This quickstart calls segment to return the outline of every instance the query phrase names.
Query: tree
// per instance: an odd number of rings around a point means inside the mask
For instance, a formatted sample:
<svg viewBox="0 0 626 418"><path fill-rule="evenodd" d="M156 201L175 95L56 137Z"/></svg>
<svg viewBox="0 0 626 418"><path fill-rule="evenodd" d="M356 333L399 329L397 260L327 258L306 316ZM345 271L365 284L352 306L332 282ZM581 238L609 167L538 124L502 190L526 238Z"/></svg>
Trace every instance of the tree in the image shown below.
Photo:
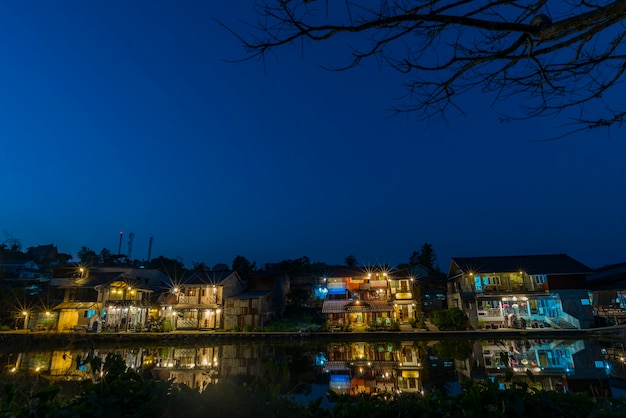
<svg viewBox="0 0 626 418"><path fill-rule="evenodd" d="M110 250L106 248L103 248L100 253L99 255L100 263L104 266L109 266L115 264L115 259L112 254Z"/></svg>
<svg viewBox="0 0 626 418"><path fill-rule="evenodd" d="M437 310L432 312L430 318L432 323L442 331L463 330L467 330L469 326L469 321L466 315L458 308L453 308L449 309Z"/></svg>
<svg viewBox="0 0 626 418"><path fill-rule="evenodd" d="M21 259L25 255L22 251L22 246L21 239L15 237L7 231L3 230L4 234L6 238L3 243L3 247L10 249L11 258L16 259Z"/></svg>
<svg viewBox="0 0 626 418"><path fill-rule="evenodd" d="M215 271L228 271L229 269L228 265L224 263L218 263L214 265L212 270Z"/></svg>
<svg viewBox="0 0 626 418"><path fill-rule="evenodd" d="M454 109L461 111L457 99L476 91L488 92L496 104L511 96L521 109L503 117L514 118L552 117L564 113L583 124L576 130L622 125L626 113L618 88L626 70L626 48L623 22L626 17L626 0L599 0L549 3L545 0L454 1L440 0L381 0L377 2L352 0L338 2L307 0L260 0L257 6L259 17L250 35L242 35L229 28L241 41L248 54L246 59L258 57L264 59L269 52L289 44L304 46L323 41L349 42L344 63L324 63L335 71L351 69L370 59L386 65L404 76L404 83L408 91L408 102L396 110L403 112L412 112L426 119L439 118Z"/></svg>
<svg viewBox="0 0 626 418"><path fill-rule="evenodd" d="M192 266L192 270L195 271L211 271L210 267L205 263L203 262L194 262Z"/></svg>
<svg viewBox="0 0 626 418"><path fill-rule="evenodd" d="M243 256L237 255L234 259L232 263L232 270L237 272L241 278L247 278L252 272L256 271L256 262L251 262Z"/></svg>
<svg viewBox="0 0 626 418"><path fill-rule="evenodd" d="M182 262L178 260L167 258L162 255L158 257L151 260L146 267L160 270L170 278L178 278L183 276L185 272L185 268Z"/></svg>
<svg viewBox="0 0 626 418"><path fill-rule="evenodd" d="M99 256L92 250L87 247L83 246L79 252L78 253L78 257L80 261L81 264L90 266L98 264L99 260Z"/></svg>
<svg viewBox="0 0 626 418"><path fill-rule="evenodd" d="M348 267L356 267L358 263L356 258L354 255L350 255L346 257L344 261L345 261L345 265Z"/></svg>
<svg viewBox="0 0 626 418"><path fill-rule="evenodd" d="M439 271L439 267L435 264L436 262L436 255L434 250L432 244L428 243L424 243L421 248L421 251L414 251L410 258L409 262L409 266L412 267L420 265L426 268L431 271Z"/></svg>
<svg viewBox="0 0 626 418"><path fill-rule="evenodd" d="M64 265L68 263L73 257L71 254L61 253L60 252L57 256L57 259L60 265Z"/></svg>

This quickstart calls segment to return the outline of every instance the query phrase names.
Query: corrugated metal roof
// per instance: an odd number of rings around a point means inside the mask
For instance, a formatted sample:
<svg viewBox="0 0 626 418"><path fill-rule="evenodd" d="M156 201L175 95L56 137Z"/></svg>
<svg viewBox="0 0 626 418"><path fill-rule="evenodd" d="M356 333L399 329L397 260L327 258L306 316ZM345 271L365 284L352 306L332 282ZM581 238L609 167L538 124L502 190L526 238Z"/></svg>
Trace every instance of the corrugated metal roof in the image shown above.
<svg viewBox="0 0 626 418"><path fill-rule="evenodd" d="M368 301L369 304L370 302L371 311L374 312L388 312L393 310L393 307L389 302L385 301L377 301L373 300L375 301Z"/></svg>
<svg viewBox="0 0 626 418"><path fill-rule="evenodd" d="M322 313L345 313L346 311L345 306L351 302L350 300L328 300L323 302Z"/></svg>
<svg viewBox="0 0 626 418"><path fill-rule="evenodd" d="M357 301L347 300L328 300L323 302L322 313L344 313L348 312L348 305L355 307ZM392 305L385 301L370 300L366 301L358 301L362 311L373 312L388 312L393 310Z"/></svg>
<svg viewBox="0 0 626 418"><path fill-rule="evenodd" d="M328 370L350 370L348 366L346 361L328 361L324 363L324 367Z"/></svg>
<svg viewBox="0 0 626 418"><path fill-rule="evenodd" d="M97 306L97 302L63 302L53 308L53 310L66 309L88 309Z"/></svg>

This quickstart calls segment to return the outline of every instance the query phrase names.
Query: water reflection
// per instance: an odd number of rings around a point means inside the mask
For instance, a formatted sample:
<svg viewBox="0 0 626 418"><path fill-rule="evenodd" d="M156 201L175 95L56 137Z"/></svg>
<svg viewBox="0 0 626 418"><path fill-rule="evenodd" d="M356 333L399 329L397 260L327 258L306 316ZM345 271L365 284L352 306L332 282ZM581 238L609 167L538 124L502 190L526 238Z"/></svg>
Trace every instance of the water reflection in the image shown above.
<svg viewBox="0 0 626 418"><path fill-rule="evenodd" d="M201 347L148 347L102 348L83 346L47 351L43 350L19 353L0 353L5 368L4 379L38 375L50 382L66 382L90 379L101 370L91 370L93 358L105 359L110 352L124 357L127 366L141 373L144 377L168 380L202 391L209 385L214 385L229 381L244 384L268 378L268 374L274 373L273 379L278 378L285 391L310 393L314 387L339 394L378 394L394 392L426 392L436 388L446 390L465 379L496 379L504 389L512 381L524 381L534 388L562 391L592 391L595 395L610 396L611 361L617 372L624 367L623 346L621 356L616 346L604 347L595 341L513 340L461 341L441 341L337 342L261 343L227 344L220 343ZM288 372L276 377L276 370L282 366Z"/></svg>
<svg viewBox="0 0 626 418"><path fill-rule="evenodd" d="M474 343L472 355L466 361L457 361L457 371L464 376L474 379L498 379L502 387L510 387L510 381L525 382L532 388L562 391L591 391L595 394L606 396L610 395L609 384L610 366L604 357L600 345L594 341L518 340L499 341L493 340ZM505 379L508 373L509 379Z"/></svg>

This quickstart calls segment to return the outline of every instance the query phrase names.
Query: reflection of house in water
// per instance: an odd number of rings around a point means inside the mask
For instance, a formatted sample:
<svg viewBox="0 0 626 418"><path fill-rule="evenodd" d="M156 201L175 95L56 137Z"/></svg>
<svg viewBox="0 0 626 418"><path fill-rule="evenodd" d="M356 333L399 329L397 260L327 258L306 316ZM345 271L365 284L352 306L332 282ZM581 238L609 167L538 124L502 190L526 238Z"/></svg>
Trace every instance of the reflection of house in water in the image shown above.
<svg viewBox="0 0 626 418"><path fill-rule="evenodd" d="M546 390L569 391L577 392L593 390L595 395L605 395L610 394L608 371L598 344L592 341L530 340L493 340L474 343L474 351L471 359L457 362L457 371L466 378L479 379L497 379L503 387L508 387L512 383L505 378L507 372L513 374L513 381L524 381L534 388ZM532 375L532 380L528 375L529 371Z"/></svg>
<svg viewBox="0 0 626 418"><path fill-rule="evenodd" d="M229 381L250 381L262 376L268 369L263 359L272 358L276 355L276 349L272 345L252 344L226 344L203 347L161 348L156 352L155 367L160 379L173 379L176 384L184 384L192 388L202 391L206 385Z"/></svg>
<svg viewBox="0 0 626 418"><path fill-rule="evenodd" d="M7 370L11 373L16 373L20 372L45 376L46 380L50 382L65 381L79 381L90 379L92 375L90 368L90 361L98 354L93 351L73 350L44 351L18 353L11 356L10 366Z"/></svg>
<svg viewBox="0 0 626 418"><path fill-rule="evenodd" d="M345 393L354 395L362 393L373 394L402 391L409 392L422 391L421 374L422 368L422 352L411 342L394 343L382 342L354 342L352 343L330 343L325 357L327 360L319 363L329 376L329 389L339 394Z"/></svg>
<svg viewBox="0 0 626 418"><path fill-rule="evenodd" d="M196 347L188 347L176 348L172 347L160 348L155 351L153 360L154 368L159 378L165 380L173 379L176 384L183 384L191 388L201 391L208 385L218 383L220 375L221 361L220 363L221 350L221 346Z"/></svg>
<svg viewBox="0 0 626 418"><path fill-rule="evenodd" d="M495 379L505 387L510 385L506 378L508 361L515 382L523 381L536 388L577 392L592 390L595 396L609 394L609 377L602 351L596 341L504 340L475 342L463 341L464 345L460 350L458 341L419 343L410 341L332 342L321 346L283 345L272 343L215 344L198 347L181 347L96 349L84 344L73 349L12 354L2 359L8 373L39 374L51 382L66 382L97 378L90 369L92 359L97 357L104 361L109 353L119 354L130 369L163 380L170 380L200 391L212 384L267 382L268 378L275 382L284 383L290 389L302 383L323 382L323 391L330 390L339 394L373 394L407 392L427 392L434 388L467 378L478 380ZM625 355L623 349L609 353L620 359ZM452 356L469 359L455 362L444 358ZM527 377L527 370L533 373L534 382Z"/></svg>

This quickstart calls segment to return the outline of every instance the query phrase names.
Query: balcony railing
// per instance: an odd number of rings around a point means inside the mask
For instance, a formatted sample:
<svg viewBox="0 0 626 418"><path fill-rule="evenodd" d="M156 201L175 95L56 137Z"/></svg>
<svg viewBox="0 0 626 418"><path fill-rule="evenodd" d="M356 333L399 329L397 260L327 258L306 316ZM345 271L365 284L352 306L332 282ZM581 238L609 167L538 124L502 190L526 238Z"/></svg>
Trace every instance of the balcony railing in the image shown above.
<svg viewBox="0 0 626 418"><path fill-rule="evenodd" d="M452 290L457 293L466 294L498 294L521 293L544 293L546 288L542 285L530 286L515 284L483 285L482 290L477 290L474 285L457 283L454 283Z"/></svg>
<svg viewBox="0 0 626 418"><path fill-rule="evenodd" d="M478 310L477 313L478 317L481 318L504 318L502 311L498 308L490 308L492 309Z"/></svg>

